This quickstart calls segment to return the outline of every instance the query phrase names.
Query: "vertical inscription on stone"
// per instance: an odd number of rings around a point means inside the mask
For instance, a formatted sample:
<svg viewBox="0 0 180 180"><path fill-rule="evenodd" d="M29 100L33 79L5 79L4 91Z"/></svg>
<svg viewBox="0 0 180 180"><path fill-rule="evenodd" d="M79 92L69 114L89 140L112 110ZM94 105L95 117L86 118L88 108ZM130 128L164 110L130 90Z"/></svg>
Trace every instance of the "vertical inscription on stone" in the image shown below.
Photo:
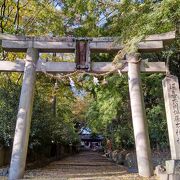
<svg viewBox="0 0 180 180"><path fill-rule="evenodd" d="M176 83L173 82L169 84L169 91L170 89L169 93L171 98L172 103L173 115L173 121L174 121L176 126L175 127L176 137L176 141L179 145L180 143L180 111L179 107L180 109L180 104L178 103L179 97L178 99L179 91L179 90L176 84Z"/></svg>
<svg viewBox="0 0 180 180"><path fill-rule="evenodd" d="M172 76L167 76L163 81L163 88L165 104L166 112L168 127L169 139L170 143L171 153L172 159L180 159L180 93L179 89L178 78L174 76L170 75Z"/></svg>

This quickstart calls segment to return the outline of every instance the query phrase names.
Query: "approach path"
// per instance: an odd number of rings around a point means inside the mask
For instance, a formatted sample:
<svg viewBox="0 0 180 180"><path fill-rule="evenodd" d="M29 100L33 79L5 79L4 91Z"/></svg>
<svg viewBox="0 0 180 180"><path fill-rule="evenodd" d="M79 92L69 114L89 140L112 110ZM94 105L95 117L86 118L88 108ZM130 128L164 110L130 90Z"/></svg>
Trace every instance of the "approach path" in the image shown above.
<svg viewBox="0 0 180 180"><path fill-rule="evenodd" d="M47 179L78 180L107 180L105 179L112 180L126 180L128 179L133 180L139 180L144 178L140 178L137 174L130 174L128 173L126 168L123 166L118 165L110 161L105 157L101 154L96 152L90 152L86 151L80 153L73 156L68 157L61 160L50 163L49 165L43 168L31 170L27 170L25 174L25 179Z"/></svg>

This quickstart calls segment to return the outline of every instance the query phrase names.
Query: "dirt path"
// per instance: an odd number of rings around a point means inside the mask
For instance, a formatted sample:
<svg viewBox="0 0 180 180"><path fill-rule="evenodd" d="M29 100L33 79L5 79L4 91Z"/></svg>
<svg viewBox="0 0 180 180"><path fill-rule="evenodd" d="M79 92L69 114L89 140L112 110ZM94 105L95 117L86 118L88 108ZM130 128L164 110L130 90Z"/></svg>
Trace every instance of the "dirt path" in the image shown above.
<svg viewBox="0 0 180 180"><path fill-rule="evenodd" d="M44 168L32 170L27 170L25 174L25 179L58 179L67 180L65 179L72 180L107 180L105 179L112 180L128 180L126 179L133 180L137 180L144 179L146 178L141 178L136 174L129 174L124 166L121 166L107 160L107 158L96 152L82 152L78 154L67 158L66 158L62 160L53 162ZM156 178L151 178L151 180L153 180Z"/></svg>

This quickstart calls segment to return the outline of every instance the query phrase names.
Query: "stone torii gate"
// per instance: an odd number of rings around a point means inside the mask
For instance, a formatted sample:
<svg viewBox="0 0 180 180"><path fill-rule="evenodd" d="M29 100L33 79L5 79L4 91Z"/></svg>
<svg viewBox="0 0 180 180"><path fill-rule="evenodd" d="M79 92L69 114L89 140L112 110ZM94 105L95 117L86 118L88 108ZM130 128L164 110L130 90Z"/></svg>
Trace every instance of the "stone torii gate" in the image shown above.
<svg viewBox="0 0 180 180"><path fill-rule="evenodd" d="M24 72L24 73L16 125L9 175L9 180L19 179L23 178L24 175L28 144L31 119L34 94L35 81L37 72L60 73L70 73L79 70L98 73L102 73L110 71L117 70L115 66L110 62L91 62L90 57L90 53L97 52L117 52L124 47L115 43L115 38L76 38L70 37L64 38L52 37L38 37L16 36L0 34L0 38L2 41L2 49L8 52L26 52L26 56L25 60L17 60L13 62L7 61L0 61L0 72ZM159 72L166 73L165 62L148 62L140 61L137 55L129 54L124 62L128 62L120 69L123 73L128 72L129 80L129 90L131 103L132 117L137 157L139 175L146 177L153 175L153 171L151 159L151 153L144 103L141 85L140 72L149 73L154 73ZM151 52L163 50L165 44L174 39L175 39L175 32L171 32L163 34L148 36L146 39L138 44L138 52ZM59 53L57 52L72 53L76 53L76 61L71 63L69 62L46 62L39 59L39 53ZM173 131L172 127L170 131Z"/></svg>

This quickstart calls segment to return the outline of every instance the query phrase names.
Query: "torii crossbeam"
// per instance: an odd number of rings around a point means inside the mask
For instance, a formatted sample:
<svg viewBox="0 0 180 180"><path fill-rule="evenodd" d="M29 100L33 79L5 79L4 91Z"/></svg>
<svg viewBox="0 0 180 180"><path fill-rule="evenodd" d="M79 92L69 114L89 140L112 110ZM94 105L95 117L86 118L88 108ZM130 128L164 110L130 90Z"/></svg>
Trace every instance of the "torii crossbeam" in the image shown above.
<svg viewBox="0 0 180 180"><path fill-rule="evenodd" d="M39 53L46 52L46 53L51 52L73 53L73 52L77 51L77 45L76 47L77 42L82 43L82 41L85 41L88 47L87 51L81 48L79 51L84 51L80 53L85 53L86 57L83 59L80 57L87 64L87 69L93 72L99 72L99 73L113 70L115 67L112 63L106 62L95 62L91 63L89 59L90 53L97 52L117 52L124 47L117 43L117 38L108 37L100 38L79 38L67 37L69 38L61 37L63 38L57 37L40 37L18 36L0 34L0 38L2 41L2 46L5 51L12 52L26 52L28 48L32 48L37 49ZM149 36L143 41L138 44L138 48L139 52L149 52L160 51L164 49L164 44L168 43L175 38L175 32L171 32L158 35L153 35ZM77 66L77 62L72 63L68 62L48 62L38 61L36 71L40 71L45 70L50 73L60 73L67 72L67 73L75 71ZM12 62L4 61L0 61L0 72L24 72L24 61L17 61ZM152 62L154 63L149 62L143 63L142 60L141 67L141 72L165 72L165 64L162 62ZM122 72L127 72L127 65L122 70Z"/></svg>
<svg viewBox="0 0 180 180"><path fill-rule="evenodd" d="M16 126L13 148L10 167L9 180L19 179L23 178L24 174L30 128L32 111L33 100L36 72L63 73L69 73L78 70L82 70L90 72L101 73L116 70L116 67L110 62L91 62L90 53L98 52L117 52L123 48L123 46L116 43L116 38L112 38L108 37L104 38L77 38L69 37L65 38L53 37L38 37L16 36L0 34L0 38L2 41L2 49L9 52L27 52L25 60L17 60L13 62L7 61L0 61L0 72L24 72L23 82L22 87L18 112ZM152 73L157 72L165 73L165 62L150 62L138 61L138 57L136 55L130 56L121 63L126 65L120 68L122 72L128 72L129 80L129 90L131 102L132 116L135 140L139 174L142 176L148 177L152 175L152 167L151 156L146 117L145 116L145 112L142 89L141 87L140 72ZM163 50L165 44L175 39L175 32L163 33L165 34L147 36L143 41L138 44L138 52L151 52ZM39 59L39 53L49 53L51 52L68 52L76 54L76 61L72 63L68 62L46 62Z"/></svg>

